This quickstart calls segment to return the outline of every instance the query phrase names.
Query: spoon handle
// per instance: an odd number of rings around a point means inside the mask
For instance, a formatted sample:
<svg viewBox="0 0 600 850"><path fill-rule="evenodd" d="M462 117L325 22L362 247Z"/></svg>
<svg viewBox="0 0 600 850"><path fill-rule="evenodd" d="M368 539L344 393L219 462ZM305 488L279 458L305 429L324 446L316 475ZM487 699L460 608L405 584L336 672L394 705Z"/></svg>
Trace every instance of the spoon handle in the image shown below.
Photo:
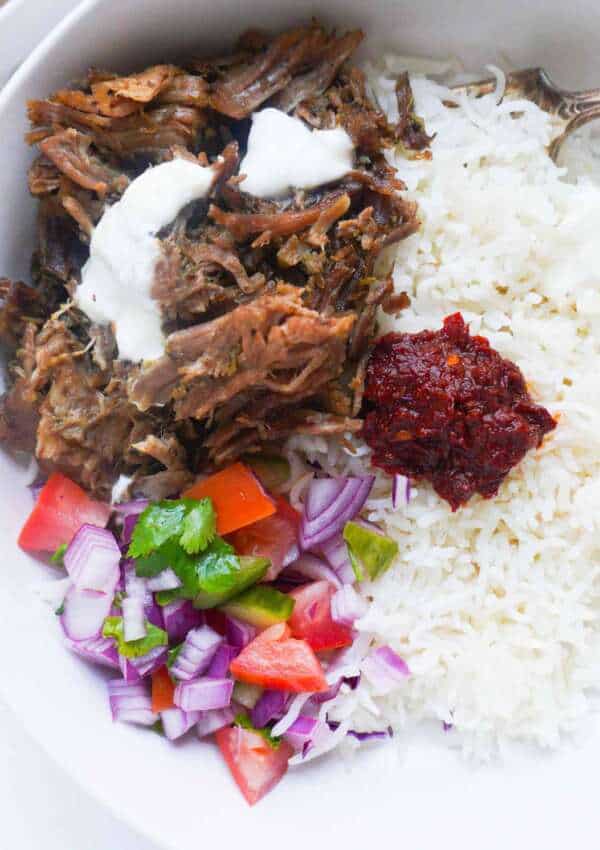
<svg viewBox="0 0 600 850"><path fill-rule="evenodd" d="M556 160L560 147L568 135L588 122L600 117L600 88L576 92L561 89L553 82L544 69L538 67L519 70L506 75L506 93L516 97L522 97L535 103L542 109L563 119L566 123L562 133L550 144L549 155ZM488 78L477 82L453 86L453 90L477 97L490 93L496 88L496 78Z"/></svg>

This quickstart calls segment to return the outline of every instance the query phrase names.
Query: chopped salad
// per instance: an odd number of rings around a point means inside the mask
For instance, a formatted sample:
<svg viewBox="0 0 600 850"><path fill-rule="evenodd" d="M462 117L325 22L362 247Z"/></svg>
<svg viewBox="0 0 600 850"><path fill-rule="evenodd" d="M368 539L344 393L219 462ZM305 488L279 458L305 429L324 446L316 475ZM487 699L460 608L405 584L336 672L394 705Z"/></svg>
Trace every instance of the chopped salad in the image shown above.
<svg viewBox="0 0 600 850"><path fill-rule="evenodd" d="M367 607L354 585L366 578L375 579L389 568L397 552L397 544L359 516L373 484L373 477L314 477L300 512L276 491L287 475L285 459L262 457L252 461L254 469L241 461L197 482L178 499L138 500L109 506L91 499L78 485L56 471L40 489L35 505L18 538L23 549L51 553L53 562L66 570L71 584L57 613L69 648L89 662L114 669L120 675L108 682L108 703L114 720L159 729L170 742L192 733L203 741L213 737L246 801L252 806L277 784L289 768L331 750L348 734L360 740L386 738L392 730L362 732L327 719L327 704L344 688L356 688L362 674L348 659L356 634L353 627ZM363 661L371 676L383 684L401 681L410 674L407 665L389 646L374 647Z"/></svg>

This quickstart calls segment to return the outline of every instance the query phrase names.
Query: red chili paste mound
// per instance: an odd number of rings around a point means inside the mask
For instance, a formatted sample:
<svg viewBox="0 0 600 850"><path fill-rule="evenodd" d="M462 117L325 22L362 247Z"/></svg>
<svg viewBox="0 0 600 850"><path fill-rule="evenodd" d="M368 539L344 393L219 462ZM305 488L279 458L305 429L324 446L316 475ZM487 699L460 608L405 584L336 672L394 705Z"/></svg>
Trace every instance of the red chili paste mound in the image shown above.
<svg viewBox="0 0 600 850"><path fill-rule="evenodd" d="M378 341L371 355L366 376L363 437L373 451L373 463L391 474L397 473L430 481L438 494L449 502L453 510L466 503L475 492L487 498L495 496L503 479L530 449L539 447L545 434L554 429L557 423L545 408L533 402L520 369L493 349L485 337L471 336L460 312L445 318L442 330L416 333L390 333Z"/></svg>

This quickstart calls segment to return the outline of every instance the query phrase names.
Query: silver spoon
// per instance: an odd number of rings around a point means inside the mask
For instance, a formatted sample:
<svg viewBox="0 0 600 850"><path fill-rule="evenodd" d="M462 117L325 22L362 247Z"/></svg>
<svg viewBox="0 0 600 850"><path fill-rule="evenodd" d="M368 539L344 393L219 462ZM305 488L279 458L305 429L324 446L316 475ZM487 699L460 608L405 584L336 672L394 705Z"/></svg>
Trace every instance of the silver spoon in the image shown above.
<svg viewBox="0 0 600 850"><path fill-rule="evenodd" d="M506 95L525 98L535 103L542 109L563 119L566 123L562 132L550 144L548 152L551 158L556 161L562 144L571 133L591 121L600 117L600 89L594 89L578 92L567 91L556 86L543 68L532 68L515 71L506 75ZM493 92L497 84L496 77L453 86L453 90L477 97Z"/></svg>

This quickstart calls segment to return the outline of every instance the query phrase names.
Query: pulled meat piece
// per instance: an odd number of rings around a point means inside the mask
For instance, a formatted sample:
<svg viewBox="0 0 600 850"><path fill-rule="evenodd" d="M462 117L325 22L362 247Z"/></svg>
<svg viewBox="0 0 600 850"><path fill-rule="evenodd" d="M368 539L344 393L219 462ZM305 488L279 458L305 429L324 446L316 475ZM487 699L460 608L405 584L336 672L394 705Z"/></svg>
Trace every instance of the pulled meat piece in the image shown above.
<svg viewBox="0 0 600 850"><path fill-rule="evenodd" d="M91 190L103 197L108 191L123 192L130 181L124 174L116 172L90 153L89 149L92 141L91 137L72 129L67 129L45 139L39 145L40 150L55 166L59 170L75 183L85 189Z"/></svg>
<svg viewBox="0 0 600 850"><path fill-rule="evenodd" d="M204 111L195 107L174 104L138 111L124 117L113 118L94 112L79 110L51 100L29 102L28 111L31 124L35 129L28 137L29 143L39 143L56 132L57 128L73 128L90 135L95 146L100 150L125 158L141 153L164 158L173 146L192 147L196 142L197 135L206 122Z"/></svg>
<svg viewBox="0 0 600 850"><path fill-rule="evenodd" d="M38 199L38 237L32 265L32 286L0 280L0 337L10 350L10 388L0 404L0 438L13 449L34 449L44 469L61 469L103 499L120 473L134 476L133 492L155 498L177 494L207 463L221 463L297 432L312 434L356 432L363 390L366 360L375 334L378 307L395 303L381 252L386 246L415 232L419 226L416 205L401 196L405 188L385 159L386 148L420 144L409 88L399 86L400 122L394 128L368 96L363 73L346 63L363 38L360 30L334 35L315 22L270 37L255 30L244 33L231 56L192 60L183 67L164 63L125 76L93 68L79 84L27 105L31 128L27 141L39 149L29 173L30 192ZM120 361L112 327L95 325L69 302L80 282L93 231L105 211L147 167L178 156L214 168L217 174L209 198L190 203L157 235L161 248L151 292L161 311L166 344L163 358L139 365ZM345 127L356 147L354 169L338 181L279 200L264 200L247 194L238 168L247 148L249 116L263 105L282 109L314 128Z"/></svg>
<svg viewBox="0 0 600 850"><path fill-rule="evenodd" d="M358 47L363 39L363 34L360 30L356 30L334 39L324 51L322 57L316 66L305 73L296 77L281 91L271 100L270 105L286 112L293 111L303 100L323 94L333 81L339 69Z"/></svg>
<svg viewBox="0 0 600 850"><path fill-rule="evenodd" d="M292 410L279 410L266 416L255 418L242 414L237 417L234 422L217 428L207 439L206 443L210 451L211 458L219 465L229 462L242 455L260 451L267 443L280 443L294 434L330 436L357 433L362 427L362 420L326 413L305 408L296 408Z"/></svg>
<svg viewBox="0 0 600 850"><path fill-rule="evenodd" d="M155 460L164 468L151 474L136 476L135 492L152 500L158 500L178 495L193 483L194 476L187 466L187 460L184 448L172 434L160 438L151 433L142 440L131 444L131 449L136 452L147 455Z"/></svg>
<svg viewBox="0 0 600 850"><path fill-rule="evenodd" d="M309 27L301 27L285 32L276 38L253 61L240 67L235 67L213 86L209 102L212 109L239 120L248 116L263 103L289 84L295 73L319 60L323 54L328 42L327 33L319 26L313 25Z"/></svg>
<svg viewBox="0 0 600 850"><path fill-rule="evenodd" d="M34 385L47 391L39 407L39 424L37 430L36 455L42 468L49 471L58 468L90 490L106 498L130 434L134 412L125 395L122 383L114 377L107 382L104 373L89 368L84 351L77 340L59 320L49 320L36 341L36 368L33 374Z"/></svg>
<svg viewBox="0 0 600 850"><path fill-rule="evenodd" d="M322 233L324 224L328 223L327 229L348 209L349 199L345 195L340 203L340 198L334 196L306 209L297 211L287 210L271 214L249 213L227 213L212 204L208 212L210 218L232 233L236 241L241 242L259 232L259 238L254 241L253 247L262 247L277 237L285 237L311 227L321 220L320 230Z"/></svg>
<svg viewBox="0 0 600 850"><path fill-rule="evenodd" d="M36 436L39 419L37 409L39 397L32 378L35 365L35 325L30 323L25 325L21 339L21 346L17 351L11 370L13 382L7 393L0 400L0 439L14 451L35 451Z"/></svg>
<svg viewBox="0 0 600 850"><path fill-rule="evenodd" d="M396 84L396 95L399 117L395 130L396 137L407 150L420 152L428 148L433 138L427 134L423 121L415 114L414 99L410 83L408 72L404 72L399 77Z"/></svg>
<svg viewBox="0 0 600 850"><path fill-rule="evenodd" d="M176 70L173 66L165 65L159 65L147 69L143 72L125 77L117 77L97 82L91 86L92 96L97 104L100 113L113 117L122 117L138 110L140 104L146 104L152 101L162 92L169 87L174 77Z"/></svg>
<svg viewBox="0 0 600 850"><path fill-rule="evenodd" d="M29 190L32 195L41 197L52 193L59 189L60 181L60 172L53 163L48 160L45 156L42 155L37 157L28 172L28 180Z"/></svg>
<svg viewBox="0 0 600 850"><path fill-rule="evenodd" d="M219 406L250 389L255 391L268 390L283 396L300 391L303 386L310 385L313 393L340 371L343 364L348 336L354 323L354 317L350 315L337 318L326 318L302 306L301 292L293 287L280 287L275 294L261 296L215 320L172 334L167 341L167 355L131 379L130 398L141 410L173 400L176 417L202 419L209 417Z"/></svg>

